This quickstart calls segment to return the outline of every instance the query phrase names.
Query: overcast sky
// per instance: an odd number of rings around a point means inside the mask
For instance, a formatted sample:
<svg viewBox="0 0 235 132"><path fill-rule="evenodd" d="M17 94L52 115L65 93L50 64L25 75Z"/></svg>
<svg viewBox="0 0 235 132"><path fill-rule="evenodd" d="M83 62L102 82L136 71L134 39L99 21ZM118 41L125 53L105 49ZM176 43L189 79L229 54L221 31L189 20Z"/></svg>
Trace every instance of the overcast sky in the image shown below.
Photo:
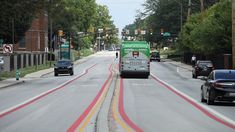
<svg viewBox="0 0 235 132"><path fill-rule="evenodd" d="M143 6L141 5L146 1L144 0L96 0L97 3L101 5L107 5L109 9L110 13L111 17L112 15L112 20L114 20L114 24L115 24L118 29L119 27L119 33L126 25L131 24L134 22L136 14L137 14L136 11L139 10L143 10Z"/></svg>

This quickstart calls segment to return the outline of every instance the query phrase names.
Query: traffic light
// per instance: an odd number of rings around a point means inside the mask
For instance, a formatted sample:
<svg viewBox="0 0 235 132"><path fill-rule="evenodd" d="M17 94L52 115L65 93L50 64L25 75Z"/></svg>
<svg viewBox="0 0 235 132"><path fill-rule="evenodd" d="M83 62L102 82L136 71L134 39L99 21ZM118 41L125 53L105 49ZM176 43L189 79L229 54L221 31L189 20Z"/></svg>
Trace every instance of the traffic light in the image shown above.
<svg viewBox="0 0 235 132"><path fill-rule="evenodd" d="M64 35L63 30L58 30L58 36L60 36L60 37Z"/></svg>

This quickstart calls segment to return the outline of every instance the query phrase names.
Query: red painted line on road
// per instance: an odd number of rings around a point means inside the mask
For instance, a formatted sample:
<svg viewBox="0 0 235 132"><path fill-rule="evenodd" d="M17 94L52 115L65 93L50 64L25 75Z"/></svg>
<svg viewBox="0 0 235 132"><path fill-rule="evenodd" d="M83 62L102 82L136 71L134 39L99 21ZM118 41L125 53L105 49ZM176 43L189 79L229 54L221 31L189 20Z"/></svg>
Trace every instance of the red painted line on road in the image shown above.
<svg viewBox="0 0 235 132"><path fill-rule="evenodd" d="M112 77L111 66L113 65L110 65L109 70L110 73L107 79L103 85L100 91L99 92L88 107L86 109L75 122L67 131L68 132L74 132L82 122L87 116L95 105L100 97L104 91L105 87L107 86L108 82L111 78Z"/></svg>
<svg viewBox="0 0 235 132"><path fill-rule="evenodd" d="M153 78L155 80L165 88L166 88L174 93L185 100L186 101L195 107L203 113L212 119L224 125L233 129L235 129L235 125L228 122L214 115L207 110L201 106L194 102L190 99L186 97L182 94L178 92L166 84L155 77L151 75Z"/></svg>
<svg viewBox="0 0 235 132"><path fill-rule="evenodd" d="M121 79L120 82L120 88L119 103L119 108L118 106L119 112L124 121L132 128L137 132L143 132L143 130L137 126L137 125L132 122L134 121L131 121L127 115L124 110L124 101L123 97L124 99L123 88L124 88L123 83L123 79Z"/></svg>
<svg viewBox="0 0 235 132"><path fill-rule="evenodd" d="M0 114L0 118L1 118L14 112L33 103L42 98L58 90L63 88L67 85L78 79L88 73L88 69L89 70L95 66L96 65L98 64L96 64L85 70L85 73L82 74L71 80L60 86L45 93L37 97L32 99L32 100L27 101L29 102L25 102L25 103L20 105L5 112Z"/></svg>

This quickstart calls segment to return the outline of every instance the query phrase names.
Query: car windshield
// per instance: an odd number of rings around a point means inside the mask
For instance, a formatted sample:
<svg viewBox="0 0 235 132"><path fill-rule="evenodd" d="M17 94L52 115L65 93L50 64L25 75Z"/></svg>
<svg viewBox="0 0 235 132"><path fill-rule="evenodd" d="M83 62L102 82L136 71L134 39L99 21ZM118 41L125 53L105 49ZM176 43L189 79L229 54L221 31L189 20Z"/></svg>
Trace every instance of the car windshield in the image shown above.
<svg viewBox="0 0 235 132"><path fill-rule="evenodd" d="M153 52L152 51L151 56L159 56L159 53L157 52Z"/></svg>
<svg viewBox="0 0 235 132"><path fill-rule="evenodd" d="M207 61L203 62L199 62L198 66L201 67L207 66L208 67L212 67L213 66L211 62L210 61Z"/></svg>
<svg viewBox="0 0 235 132"><path fill-rule="evenodd" d="M57 66L59 66L70 65L72 63L69 61L58 61Z"/></svg>

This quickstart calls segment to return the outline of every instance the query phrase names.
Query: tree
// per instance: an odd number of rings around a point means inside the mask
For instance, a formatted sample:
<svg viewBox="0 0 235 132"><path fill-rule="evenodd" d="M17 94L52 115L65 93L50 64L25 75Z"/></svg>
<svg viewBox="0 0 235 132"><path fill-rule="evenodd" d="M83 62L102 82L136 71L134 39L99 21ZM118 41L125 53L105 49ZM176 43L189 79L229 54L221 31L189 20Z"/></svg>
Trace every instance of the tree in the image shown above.
<svg viewBox="0 0 235 132"><path fill-rule="evenodd" d="M205 11L205 12L202 18L201 14L192 15L188 20L184 26L180 39L181 40L180 44L181 49L185 49L186 48L190 50L191 52L198 53L206 55L210 54L227 53L231 53L231 28L232 30L231 23L231 4L229 1L225 0L221 0L221 1Z"/></svg>
<svg viewBox="0 0 235 132"><path fill-rule="evenodd" d="M41 11L46 3L42 0L32 0L34 1L24 0L1 0L0 3L0 13L1 11L0 20L0 38L3 39L4 39L4 43L11 43L15 43L19 41L19 40L30 27L32 20L37 17L38 12L42 12ZM14 33L14 42L13 41L13 31Z"/></svg>

